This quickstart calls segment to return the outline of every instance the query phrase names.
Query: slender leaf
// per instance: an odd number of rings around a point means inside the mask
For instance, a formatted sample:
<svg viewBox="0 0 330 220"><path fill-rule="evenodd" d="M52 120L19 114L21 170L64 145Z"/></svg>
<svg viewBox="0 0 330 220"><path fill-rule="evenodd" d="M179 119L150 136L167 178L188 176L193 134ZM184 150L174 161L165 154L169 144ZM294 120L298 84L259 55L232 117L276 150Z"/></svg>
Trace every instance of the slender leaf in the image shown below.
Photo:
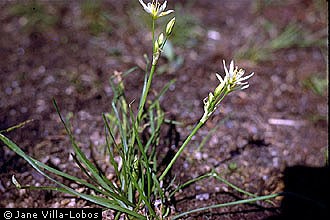
<svg viewBox="0 0 330 220"><path fill-rule="evenodd" d="M256 198L240 200L232 202L225 203L213 205L208 206L200 208L181 213L180 214L173 217L172 220L178 219L190 214L198 212L206 211L210 211L211 209L218 208L235 205L247 203L252 203L258 201L265 200L277 197L281 195L278 193L277 194L273 194L265 196L256 197Z"/></svg>
<svg viewBox="0 0 330 220"><path fill-rule="evenodd" d="M24 127L26 125L34 121L34 119L30 119L28 120L27 120L14 126L8 128L4 130L0 130L0 133L9 132L18 128Z"/></svg>
<svg viewBox="0 0 330 220"><path fill-rule="evenodd" d="M118 163L115 161L113 151L110 145L111 145L111 141L110 143L109 140L108 135L110 136L113 142L112 143L115 145L117 145L115 141L114 137L111 131L111 129L107 120L104 114L102 115L105 126L105 130L107 135L106 136L106 143L108 148L109 154L110 163L111 163L115 171L117 177L119 177L119 174ZM118 145L117 148L118 150Z"/></svg>

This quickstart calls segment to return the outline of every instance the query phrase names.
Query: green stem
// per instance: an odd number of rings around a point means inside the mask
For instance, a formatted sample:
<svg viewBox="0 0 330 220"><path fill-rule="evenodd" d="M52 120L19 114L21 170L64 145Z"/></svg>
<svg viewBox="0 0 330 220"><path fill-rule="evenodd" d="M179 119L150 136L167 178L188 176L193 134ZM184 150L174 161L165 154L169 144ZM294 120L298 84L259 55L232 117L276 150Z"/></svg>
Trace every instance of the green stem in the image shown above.
<svg viewBox="0 0 330 220"><path fill-rule="evenodd" d="M159 179L160 181L163 180L163 179L173 165L184 149L190 141L192 138L202 126L204 123L200 121L199 122L195 127L188 137L186 139L173 158L166 168L163 172Z"/></svg>
<svg viewBox="0 0 330 220"><path fill-rule="evenodd" d="M169 196L170 199L176 192L177 192L183 188L195 182L199 181L208 177L214 176L213 175L213 173L211 172L206 174L205 174L196 178L192 179L177 187Z"/></svg>
<svg viewBox="0 0 330 220"><path fill-rule="evenodd" d="M151 68L150 73L148 78L146 87L143 90L141 100L139 106L137 119L137 123L138 125L140 121L143 113L143 109L146 101L149 90L151 86L152 79L155 71L156 66L154 63Z"/></svg>
<svg viewBox="0 0 330 220"><path fill-rule="evenodd" d="M143 89L140 102L139 105L137 119L136 121L137 125L138 125L141 119L143 112L143 110L147 97L151 84L152 80L155 70L157 62L152 61L152 67L151 67L147 82L146 86ZM155 21L156 20L152 19L152 53L154 53L154 43L155 39L154 35L155 29Z"/></svg>
<svg viewBox="0 0 330 220"><path fill-rule="evenodd" d="M155 19L152 19L152 52L154 52L154 48L155 36Z"/></svg>
<svg viewBox="0 0 330 220"><path fill-rule="evenodd" d="M257 197L257 196L240 188L229 182L225 179L219 176L219 174L214 171L213 174L214 178L215 178L220 181L224 183L234 189L239 192L247 195L253 197Z"/></svg>
<svg viewBox="0 0 330 220"><path fill-rule="evenodd" d="M213 177L229 186L239 192L249 196L257 198L258 196L254 194L244 190L229 182L225 179L221 177L220 176L218 173L213 170L212 173L213 171ZM273 205L275 204L269 200L265 201L269 203Z"/></svg>
<svg viewBox="0 0 330 220"><path fill-rule="evenodd" d="M262 196L255 198L247 199L231 202L220 204L213 205L200 208L192 210L185 212L182 213L173 217L172 220L178 219L186 215L194 213L208 210L216 208L241 204L248 203L252 203L258 201L265 200L277 197L278 196L280 196L280 193L275 193L277 194L266 195L268 196Z"/></svg>

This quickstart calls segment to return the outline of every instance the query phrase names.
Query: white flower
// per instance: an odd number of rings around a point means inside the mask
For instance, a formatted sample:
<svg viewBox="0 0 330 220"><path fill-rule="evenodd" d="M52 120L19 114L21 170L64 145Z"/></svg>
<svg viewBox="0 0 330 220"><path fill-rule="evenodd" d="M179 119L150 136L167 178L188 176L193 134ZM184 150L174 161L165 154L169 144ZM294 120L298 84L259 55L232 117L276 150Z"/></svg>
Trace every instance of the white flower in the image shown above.
<svg viewBox="0 0 330 220"><path fill-rule="evenodd" d="M248 88L249 86L248 82L243 82L243 81L248 79L254 75L254 73L253 71L250 75L243 77L245 70L241 69L238 69L237 65L234 70L234 61L232 60L229 67L229 72L226 66L224 59L223 62L225 73L226 74L223 80L220 75L217 74L217 78L220 80L221 84L227 84L228 90L233 91L239 89L243 90L244 89Z"/></svg>
<svg viewBox="0 0 330 220"><path fill-rule="evenodd" d="M167 1L163 1L165 2L161 5L158 1L158 0L155 1L153 0L152 3L147 3L147 5L142 1L144 0L139 0L140 3L143 7L145 11L151 15L153 19L157 19L158 18L169 14L173 12L175 10L172 10L164 11L166 7L167 3Z"/></svg>

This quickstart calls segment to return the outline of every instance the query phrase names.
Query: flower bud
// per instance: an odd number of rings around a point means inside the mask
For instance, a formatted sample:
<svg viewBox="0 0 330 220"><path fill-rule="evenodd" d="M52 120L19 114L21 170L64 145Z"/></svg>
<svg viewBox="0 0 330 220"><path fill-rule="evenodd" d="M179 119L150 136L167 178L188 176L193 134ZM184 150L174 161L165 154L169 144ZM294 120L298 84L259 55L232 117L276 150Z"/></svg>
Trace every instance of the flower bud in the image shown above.
<svg viewBox="0 0 330 220"><path fill-rule="evenodd" d="M158 38L157 43L158 41L158 46L161 47L162 47L162 45L164 42L164 35L165 34L161 33Z"/></svg>
<svg viewBox="0 0 330 220"><path fill-rule="evenodd" d="M175 22L175 17L173 18L167 23L165 31L167 36L169 36L172 32Z"/></svg>
<svg viewBox="0 0 330 220"><path fill-rule="evenodd" d="M154 48L152 49L154 49L153 53L157 53L159 49L159 47L158 40L154 41Z"/></svg>

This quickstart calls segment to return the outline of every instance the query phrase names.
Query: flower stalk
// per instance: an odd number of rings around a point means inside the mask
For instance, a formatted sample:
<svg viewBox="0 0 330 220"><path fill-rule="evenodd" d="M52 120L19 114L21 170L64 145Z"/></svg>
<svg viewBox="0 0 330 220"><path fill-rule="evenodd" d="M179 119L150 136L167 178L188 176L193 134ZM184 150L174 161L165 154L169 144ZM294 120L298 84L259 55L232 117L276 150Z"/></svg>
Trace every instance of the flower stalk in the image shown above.
<svg viewBox="0 0 330 220"><path fill-rule="evenodd" d="M175 11L173 10L169 10L165 11L167 4L167 0L161 5L157 0L150 3L145 4L142 0L138 0L146 12L151 15L152 21L152 43L153 47L152 52L152 63L147 81L143 89L139 106L138 111L137 118L136 122L139 123L143 114L143 110L151 85L152 80L156 69L157 64L163 48L167 40L172 32L173 27L175 23L175 18L171 19L166 26L165 31L165 36L162 32L156 40L155 37L155 24L156 20L160 17L165 16Z"/></svg>
<svg viewBox="0 0 330 220"><path fill-rule="evenodd" d="M213 93L211 91L208 96L208 97L203 100L204 104L204 113L200 120L189 135L185 140L173 158L163 172L159 178L161 181L164 178L184 149L188 144L192 138L197 132L205 123L213 113L219 105L226 95L227 95L231 92L241 89L242 90L248 88L249 86L248 82L242 82L248 79L253 76L254 73L251 73L250 75L243 77L245 71L242 69L238 69L238 67L234 68L234 63L235 62L231 61L229 71L227 68L224 60L223 62L225 73L225 77L223 78L218 74L216 74L217 78L219 79L220 83L216 88Z"/></svg>
<svg viewBox="0 0 330 220"><path fill-rule="evenodd" d="M187 138L186 138L184 142L177 152L168 165L163 172L159 178L160 181L164 179L164 178L171 168L177 159L181 154L192 138L202 126L203 126L204 122L199 121L197 125L194 128Z"/></svg>

